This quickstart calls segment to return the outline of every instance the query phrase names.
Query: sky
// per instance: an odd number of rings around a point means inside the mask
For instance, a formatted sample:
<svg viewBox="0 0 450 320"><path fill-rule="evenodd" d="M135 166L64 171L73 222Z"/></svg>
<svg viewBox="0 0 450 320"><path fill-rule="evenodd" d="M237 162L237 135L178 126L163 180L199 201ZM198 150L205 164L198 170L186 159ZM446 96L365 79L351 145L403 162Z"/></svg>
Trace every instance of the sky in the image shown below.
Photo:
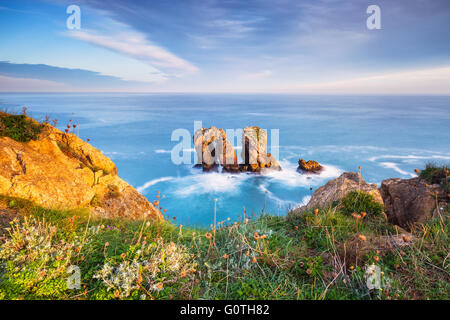
<svg viewBox="0 0 450 320"><path fill-rule="evenodd" d="M450 0L183 0L152 0L148 1L128 0L81 0L77 1L55 0L0 0L0 92L151 92L260 93L343 94L450 94ZM366 21L371 15L366 9L373 4L380 8L381 29L368 29ZM80 29L69 29L66 24L71 15L66 12L69 5L78 5L80 12Z"/></svg>

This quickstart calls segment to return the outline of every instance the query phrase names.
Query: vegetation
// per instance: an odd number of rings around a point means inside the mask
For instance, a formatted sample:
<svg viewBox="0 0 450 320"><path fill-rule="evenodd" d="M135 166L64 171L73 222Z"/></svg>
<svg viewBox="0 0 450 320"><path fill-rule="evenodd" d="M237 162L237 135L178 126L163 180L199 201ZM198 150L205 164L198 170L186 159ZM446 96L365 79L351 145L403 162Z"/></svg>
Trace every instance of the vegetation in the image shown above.
<svg viewBox="0 0 450 320"><path fill-rule="evenodd" d="M449 190L449 184L450 176L447 174L450 169L450 165L438 165L434 163L428 163L425 169L420 172L420 177L425 180L430 184L440 184L447 193Z"/></svg>
<svg viewBox="0 0 450 320"><path fill-rule="evenodd" d="M342 212L349 215L355 212L365 212L371 215L380 215L383 211L383 205L376 202L374 196L365 192L353 191L345 196L340 202Z"/></svg>
<svg viewBox="0 0 450 320"><path fill-rule="evenodd" d="M0 137L5 136L19 142L28 142L31 140L36 140L38 136L42 131L43 127L42 125L23 114L18 115L0 112Z"/></svg>
<svg viewBox="0 0 450 320"><path fill-rule="evenodd" d="M363 208L367 215L361 212L347 213L348 205L283 217L264 215L257 217L246 216L238 222L221 221L207 229L185 227L168 222L132 221L120 219L103 219L91 217L88 211L59 211L43 209L25 200L2 197L0 202L16 215L13 221L6 223L6 233L0 246L0 299L446 299L450 298L450 268L448 256L449 212L444 213L443 219L431 220L428 224L416 227L412 234L402 238L403 245L390 245L402 230L387 223L382 215L371 213L372 199L351 196L346 200L355 199L354 208ZM75 275L77 267L80 272L80 287L69 289L67 280ZM367 281L373 278L368 270L376 271L377 288L368 289Z"/></svg>

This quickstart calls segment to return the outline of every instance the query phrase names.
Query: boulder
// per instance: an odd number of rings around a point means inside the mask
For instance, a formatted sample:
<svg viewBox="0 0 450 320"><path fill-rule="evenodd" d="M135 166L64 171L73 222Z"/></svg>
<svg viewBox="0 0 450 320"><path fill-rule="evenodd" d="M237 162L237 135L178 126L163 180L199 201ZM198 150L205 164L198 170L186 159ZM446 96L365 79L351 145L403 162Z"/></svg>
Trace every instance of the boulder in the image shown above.
<svg viewBox="0 0 450 320"><path fill-rule="evenodd" d="M382 181L380 189L381 195L384 201L385 211L389 221L402 227L409 230L414 223L424 223L428 219L432 217L437 207L437 200L436 196L444 192L439 185L428 185L425 180L418 177L410 179L403 179L395 178Z"/></svg>
<svg viewBox="0 0 450 320"><path fill-rule="evenodd" d="M333 180L328 181L326 184L318 188L313 194L311 199L308 204L297 209L293 212L300 212L316 208L321 208L329 206L335 201L339 200L346 196L349 192L356 191L360 191L368 193L374 196L376 202L383 204L383 202L380 193L376 184L369 184L365 182L360 173L350 172L345 172L339 177Z"/></svg>
<svg viewBox="0 0 450 320"><path fill-rule="evenodd" d="M313 160L305 161L305 160L301 158L298 160L298 164L299 166L297 170L300 172L305 173L316 173L314 174L320 173L323 169L323 167L317 162Z"/></svg>
<svg viewBox="0 0 450 320"><path fill-rule="evenodd" d="M118 216L136 218L146 216L157 219L162 219L161 213L138 192L118 176L115 164L100 151L73 134L65 133L45 123L43 129L37 140L32 140L26 143L16 141L8 137L0 137L0 194L29 200L40 206L53 209L68 209L84 207L98 208L93 211L103 211L105 216Z"/></svg>

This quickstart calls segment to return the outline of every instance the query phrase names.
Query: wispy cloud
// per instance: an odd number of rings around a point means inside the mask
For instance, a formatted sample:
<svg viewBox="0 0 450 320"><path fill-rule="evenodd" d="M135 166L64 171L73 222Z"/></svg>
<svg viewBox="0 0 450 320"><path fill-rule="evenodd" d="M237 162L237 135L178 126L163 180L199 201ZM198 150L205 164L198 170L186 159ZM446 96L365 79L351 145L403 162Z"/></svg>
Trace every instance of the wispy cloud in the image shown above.
<svg viewBox="0 0 450 320"><path fill-rule="evenodd" d="M445 67L417 70L413 70L394 72L390 72L332 82L327 82L308 84L304 84L290 87L287 91L293 92L310 93L365 94L450 94L450 66Z"/></svg>
<svg viewBox="0 0 450 320"><path fill-rule="evenodd" d="M71 87L65 84L47 80L36 79L24 78L20 78L4 76L0 75L0 92L40 92L44 91L51 92L61 92L68 91L72 89Z"/></svg>
<svg viewBox="0 0 450 320"><path fill-rule="evenodd" d="M101 47L108 49L126 56L140 60L152 66L168 69L176 73L178 76L186 73L190 73L198 71L197 67L185 60L177 56L165 49L149 42L146 38L144 34L132 31L118 33L114 35L103 35L90 30L83 30L81 31L72 31L67 33L70 37Z"/></svg>

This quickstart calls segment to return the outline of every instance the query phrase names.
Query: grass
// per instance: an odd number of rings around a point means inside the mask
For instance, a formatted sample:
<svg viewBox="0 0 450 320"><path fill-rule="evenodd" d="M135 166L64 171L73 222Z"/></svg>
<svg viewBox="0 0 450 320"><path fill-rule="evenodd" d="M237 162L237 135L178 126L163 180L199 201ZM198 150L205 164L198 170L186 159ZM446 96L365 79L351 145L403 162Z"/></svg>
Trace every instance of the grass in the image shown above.
<svg viewBox="0 0 450 320"><path fill-rule="evenodd" d="M235 222L219 221L216 228L193 228L175 225L169 222L130 221L122 219L101 219L92 217L87 210L61 211L42 209L25 200L1 197L0 201L17 215L7 226L7 235L0 246L0 299L7 299L292 299L450 299L450 271L448 255L449 213L444 213L444 220L437 219L415 229L407 247L384 246L379 240L398 233L398 228L387 223L382 215L368 214L357 219L339 206L285 217L263 215ZM371 265L379 266L381 290L368 290L366 268ZM68 269L74 265L80 269L80 289L69 289L67 285Z"/></svg>
<svg viewBox="0 0 450 320"><path fill-rule="evenodd" d="M450 169L450 164L444 165L439 165L435 163L427 163L424 170L420 171L419 176L430 184L439 184L447 192L449 192L449 184L450 176L447 174Z"/></svg>
<svg viewBox="0 0 450 320"><path fill-rule="evenodd" d="M0 137L5 136L19 142L28 142L31 140L36 140L42 131L43 126L30 118L29 118L24 114L18 115L6 113L0 111Z"/></svg>

